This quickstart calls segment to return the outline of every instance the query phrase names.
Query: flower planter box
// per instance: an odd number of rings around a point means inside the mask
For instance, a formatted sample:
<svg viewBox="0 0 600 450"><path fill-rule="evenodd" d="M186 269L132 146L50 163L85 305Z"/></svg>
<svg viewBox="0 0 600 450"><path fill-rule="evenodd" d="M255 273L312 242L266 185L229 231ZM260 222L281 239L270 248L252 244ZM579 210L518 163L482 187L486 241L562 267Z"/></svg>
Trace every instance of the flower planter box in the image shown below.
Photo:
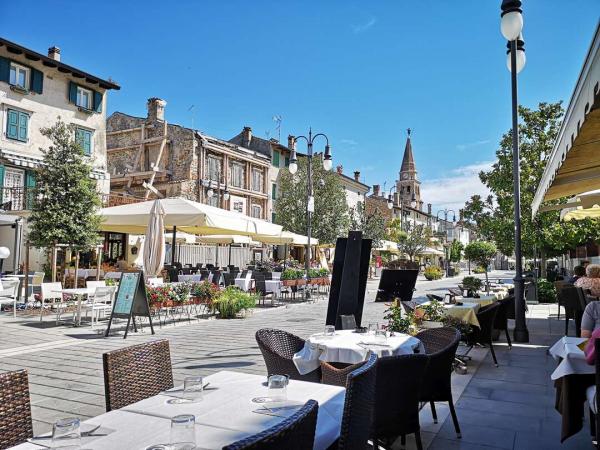
<svg viewBox="0 0 600 450"><path fill-rule="evenodd" d="M292 287L298 285L296 284L298 280L292 279L284 279L286 280L281 280L283 286Z"/></svg>

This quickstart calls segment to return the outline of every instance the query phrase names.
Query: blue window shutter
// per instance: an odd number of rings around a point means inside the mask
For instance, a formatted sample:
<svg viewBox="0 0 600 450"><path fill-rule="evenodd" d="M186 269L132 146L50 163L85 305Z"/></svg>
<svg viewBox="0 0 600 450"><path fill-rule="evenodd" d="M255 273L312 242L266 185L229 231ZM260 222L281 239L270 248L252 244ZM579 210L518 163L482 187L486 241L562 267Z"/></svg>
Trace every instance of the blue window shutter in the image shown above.
<svg viewBox="0 0 600 450"><path fill-rule="evenodd" d="M30 90L39 94L42 94L43 90L43 73L40 71L32 68L31 71L31 83Z"/></svg>
<svg viewBox="0 0 600 450"><path fill-rule="evenodd" d="M75 133L75 140L78 145L83 149L84 144L83 143L83 130L80 128L76 128Z"/></svg>
<svg viewBox="0 0 600 450"><path fill-rule="evenodd" d="M7 133L7 137L11 139L18 139L18 112L13 110L8 110Z"/></svg>
<svg viewBox="0 0 600 450"><path fill-rule="evenodd" d="M10 60L6 59L7 58L0 57L0 81L4 82L9 83L10 77Z"/></svg>
<svg viewBox="0 0 600 450"><path fill-rule="evenodd" d="M280 155L278 151L273 151L272 156L272 165L275 167L279 167L279 163L280 161L279 157Z"/></svg>
<svg viewBox="0 0 600 450"><path fill-rule="evenodd" d="M86 130L83 130L83 146L84 154L88 156L91 154L91 132Z"/></svg>
<svg viewBox="0 0 600 450"><path fill-rule="evenodd" d="M25 113L19 112L18 133L18 140L23 141L27 141L28 135L28 124L29 116Z"/></svg>
<svg viewBox="0 0 600 450"><path fill-rule="evenodd" d="M102 102L103 96L100 92L94 91L93 92L94 111L98 112L102 112Z"/></svg>
<svg viewBox="0 0 600 450"><path fill-rule="evenodd" d="M68 96L69 102L70 102L76 105L77 103L77 84L73 83L74 82L69 82L69 87Z"/></svg>

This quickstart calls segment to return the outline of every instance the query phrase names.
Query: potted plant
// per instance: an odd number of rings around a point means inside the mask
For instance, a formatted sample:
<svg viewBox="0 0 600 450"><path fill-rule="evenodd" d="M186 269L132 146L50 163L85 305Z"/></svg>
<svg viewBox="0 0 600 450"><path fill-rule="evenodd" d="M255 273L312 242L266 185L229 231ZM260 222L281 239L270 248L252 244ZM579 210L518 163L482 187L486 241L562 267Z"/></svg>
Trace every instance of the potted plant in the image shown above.
<svg viewBox="0 0 600 450"><path fill-rule="evenodd" d="M218 311L220 319L230 319L238 317L239 313L244 313L255 307L257 299L257 295L242 291L233 286L228 286L213 300L212 305L213 311Z"/></svg>
<svg viewBox="0 0 600 450"><path fill-rule="evenodd" d="M468 276L463 278L462 283L462 288L468 291L467 293L467 297L472 297L480 290L483 285L482 280L476 277Z"/></svg>
<svg viewBox="0 0 600 450"><path fill-rule="evenodd" d="M303 273L300 269L288 268L282 272L281 279L283 286L297 286L297 280L302 277Z"/></svg>
<svg viewBox="0 0 600 450"><path fill-rule="evenodd" d="M437 266L433 265L427 267L424 271L424 275L426 279L430 281L433 280L437 280L442 278L443 273L441 268Z"/></svg>
<svg viewBox="0 0 600 450"><path fill-rule="evenodd" d="M388 321L386 328L388 331L392 332L408 334L414 334L416 331L414 314L408 314L403 317L402 310L399 300L397 299L388 305L388 308L385 312L384 319Z"/></svg>
<svg viewBox="0 0 600 450"><path fill-rule="evenodd" d="M160 309L167 300L166 292L163 286L146 286L146 290L147 298L150 308L155 309Z"/></svg>
<svg viewBox="0 0 600 450"><path fill-rule="evenodd" d="M422 328L438 328L444 326L443 321L445 314L445 309L443 303L436 301L432 301L427 304L422 305L415 309L415 316L420 319Z"/></svg>
<svg viewBox="0 0 600 450"><path fill-rule="evenodd" d="M191 286L188 282L179 283L173 286L173 289L177 298L177 302L182 303L189 303L190 299Z"/></svg>

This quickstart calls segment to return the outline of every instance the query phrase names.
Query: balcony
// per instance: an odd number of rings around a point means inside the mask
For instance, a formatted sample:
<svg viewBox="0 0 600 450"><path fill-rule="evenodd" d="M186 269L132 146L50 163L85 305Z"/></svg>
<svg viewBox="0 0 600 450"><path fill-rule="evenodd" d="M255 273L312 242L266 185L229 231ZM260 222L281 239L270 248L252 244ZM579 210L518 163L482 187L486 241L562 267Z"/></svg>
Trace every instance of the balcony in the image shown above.
<svg viewBox="0 0 600 450"><path fill-rule="evenodd" d="M31 188L23 187L0 187L0 209L4 211L22 211L31 209L33 191Z"/></svg>

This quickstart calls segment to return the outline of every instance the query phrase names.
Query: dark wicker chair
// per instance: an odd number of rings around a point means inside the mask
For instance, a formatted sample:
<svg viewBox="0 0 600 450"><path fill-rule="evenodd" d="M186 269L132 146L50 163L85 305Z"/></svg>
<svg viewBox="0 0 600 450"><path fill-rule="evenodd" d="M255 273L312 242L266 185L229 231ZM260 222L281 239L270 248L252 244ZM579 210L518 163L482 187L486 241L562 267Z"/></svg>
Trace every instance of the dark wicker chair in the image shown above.
<svg viewBox="0 0 600 450"><path fill-rule="evenodd" d="M344 408L342 418L340 434L338 441L331 448L336 448L339 450L364 450L367 446L367 442L370 435L370 429L372 422L375 399L376 368L377 356L375 353L370 353L368 359L365 364L348 375L347 382Z"/></svg>
<svg viewBox="0 0 600 450"><path fill-rule="evenodd" d="M568 336L569 320L574 319L576 331L576 336L580 338L581 332L581 323L586 304L586 298L583 289L575 286L564 286L559 293L565 306L565 336Z"/></svg>
<svg viewBox="0 0 600 450"><path fill-rule="evenodd" d="M356 320L354 315L352 314L350 315L340 315L340 319L342 328L342 330L353 330L357 328Z"/></svg>
<svg viewBox="0 0 600 450"><path fill-rule="evenodd" d="M495 319L500 307L498 301L481 308L476 315L480 325L480 327L473 327L471 333L467 336L467 340L470 345L480 344L489 346L495 366L498 367L498 364L493 345L492 337Z"/></svg>
<svg viewBox="0 0 600 450"><path fill-rule="evenodd" d="M422 450L419 416L419 405L421 386L429 359L426 355L414 354L379 358L377 362L376 377L376 398L371 436L375 448L378 448L381 439L390 444L400 435L403 448L407 434L415 434L416 445L418 450ZM383 444L387 448L392 446Z"/></svg>
<svg viewBox="0 0 600 450"><path fill-rule="evenodd" d="M565 280L559 280L561 281L556 281L553 283L555 288L557 304L557 320L560 320L560 313L561 307L565 308L566 310L566 306L560 293L563 287L568 286L572 286L572 284Z"/></svg>
<svg viewBox="0 0 600 450"><path fill-rule="evenodd" d="M425 372L421 388L420 400L424 402L429 402L431 407L434 423L437 423L437 416L435 408L435 402L448 402L457 437L461 439L461 433L456 413L453 402L451 384L451 378L456 351L461 337L460 333L457 329L448 327L424 330L415 336L423 343L426 354L429 358L429 363Z"/></svg>
<svg viewBox="0 0 600 450"><path fill-rule="evenodd" d="M26 370L18 370L0 374L0 449L5 449L23 443L29 438L33 437L33 433L28 378L28 374Z"/></svg>
<svg viewBox="0 0 600 450"><path fill-rule="evenodd" d="M132 346L103 354L106 411L117 409L158 394L173 387L173 380L169 344L168 340L159 340L151 342Z"/></svg>
<svg viewBox="0 0 600 450"><path fill-rule="evenodd" d="M285 331L276 329L261 329L256 332L255 337L264 359L267 369L267 375L277 374L288 375L293 379L319 383L321 379L321 373L320 368L305 375L301 375L298 371L292 359L295 353L299 352L304 347L305 341L299 337Z"/></svg>
<svg viewBox="0 0 600 450"><path fill-rule="evenodd" d="M324 384L334 385L343 387L347 387L347 378L350 373L359 368L367 362L365 360L355 364L334 363L326 362L320 362L321 368L321 382Z"/></svg>
<svg viewBox="0 0 600 450"><path fill-rule="evenodd" d="M318 410L318 403L314 400L309 400L301 409L278 424L262 432L233 443L224 447L223 450L278 450L282 449L295 450L313 450Z"/></svg>
<svg viewBox="0 0 600 450"><path fill-rule="evenodd" d="M259 297L259 304L261 299L265 306L266 298L269 294L271 297L271 306L275 306L275 297L272 291L267 291L266 287L265 276L263 273L254 273L255 285L255 290Z"/></svg>
<svg viewBox="0 0 600 450"><path fill-rule="evenodd" d="M499 305L495 319L493 328L496 330L504 331L509 348L512 348L512 344L508 328L508 318L509 308L514 310L515 306L515 300L514 296L510 296L506 298L498 301Z"/></svg>

